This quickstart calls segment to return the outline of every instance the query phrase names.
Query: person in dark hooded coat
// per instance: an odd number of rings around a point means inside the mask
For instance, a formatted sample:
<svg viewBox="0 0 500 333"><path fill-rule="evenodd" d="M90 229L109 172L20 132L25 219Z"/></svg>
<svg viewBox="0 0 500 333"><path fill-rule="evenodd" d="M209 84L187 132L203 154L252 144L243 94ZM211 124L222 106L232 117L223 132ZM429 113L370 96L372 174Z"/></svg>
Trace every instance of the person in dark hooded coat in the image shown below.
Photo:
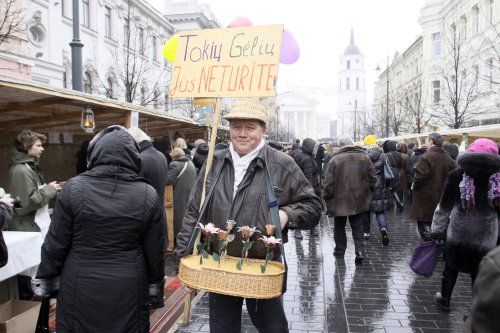
<svg viewBox="0 0 500 333"><path fill-rule="evenodd" d="M206 160L208 156L209 149L209 145L206 143L201 143L196 147L195 152L193 159L193 163L195 167L197 172L199 172L206 161Z"/></svg>
<svg viewBox="0 0 500 333"><path fill-rule="evenodd" d="M156 190L160 200L163 202L165 194L166 180L168 165L166 157L154 147L149 136L140 129L136 127L128 128L128 131L139 145L141 161L141 168L139 175L147 180Z"/></svg>
<svg viewBox="0 0 500 333"><path fill-rule="evenodd" d="M31 282L37 296L46 296L55 290L60 280L57 304L57 332L86 332L101 333L149 332L149 309L163 306L164 263L165 228L162 224L162 208L155 189L138 176L141 166L139 147L126 129L120 126L112 126L93 137L88 150L88 171L67 181L57 200L49 231L41 250L41 261L36 278Z"/></svg>
<svg viewBox="0 0 500 333"><path fill-rule="evenodd" d="M404 206L401 200L398 195L397 191L399 186L399 173L403 168L403 160L401 154L397 150L397 142L393 140L388 140L383 143L383 150L386 156L388 164L391 168L395 177L391 185L392 185L391 194L394 199L396 204L401 212L404 210Z"/></svg>
<svg viewBox="0 0 500 333"><path fill-rule="evenodd" d="M435 294L435 302L441 309L449 311L451 295L459 272L469 273L473 284L477 275L481 259L500 242L499 214L500 210L500 160L496 143L488 139L478 139L468 147L468 152L458 157L458 168L448 173L441 198L433 216L430 235L432 239L445 241L445 267L442 277L442 284L441 291Z"/></svg>
<svg viewBox="0 0 500 333"><path fill-rule="evenodd" d="M384 176L384 166L386 162L386 156L382 151L382 149L376 144L365 148L368 148L368 155L375 169L377 182L376 182L373 195L370 206L369 211L375 213L376 220L377 220L382 237L382 242L385 247L389 244L388 229L387 220L385 212L393 206L390 196L390 186ZM364 238L367 239L370 235L370 214L364 221L363 229L364 227Z"/></svg>
<svg viewBox="0 0 500 333"><path fill-rule="evenodd" d="M292 146L292 147L289 153L288 153L293 159L294 157L294 155L301 150L300 141L299 139L296 139Z"/></svg>
<svg viewBox="0 0 500 333"><path fill-rule="evenodd" d="M316 141L310 138L303 139L302 149L297 149L293 155L291 155L294 160L304 174L307 180L310 182L314 189L315 193L319 198L321 195L318 170L315 159L313 156L313 152L316 144ZM301 231L296 229L294 232L294 236L299 239L302 239ZM316 236L318 235L318 231L314 227L311 231L311 235Z"/></svg>

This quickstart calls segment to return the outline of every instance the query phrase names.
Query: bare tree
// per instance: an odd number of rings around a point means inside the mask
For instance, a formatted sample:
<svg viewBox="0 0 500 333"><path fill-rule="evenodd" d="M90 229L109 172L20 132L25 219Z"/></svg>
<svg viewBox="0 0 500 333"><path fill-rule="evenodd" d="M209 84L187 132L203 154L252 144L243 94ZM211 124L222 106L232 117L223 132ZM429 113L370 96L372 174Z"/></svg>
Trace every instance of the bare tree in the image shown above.
<svg viewBox="0 0 500 333"><path fill-rule="evenodd" d="M498 73L500 70L500 31L497 25L492 22L486 13L483 12L483 16L488 24L488 29L483 30L481 34L483 40L479 49L481 51L479 55L486 62L490 68L489 69L490 72L486 74L478 74L478 78L489 83L491 86L500 84L500 80L497 75L493 75L493 73Z"/></svg>
<svg viewBox="0 0 500 333"><path fill-rule="evenodd" d="M154 54L148 55L146 44L152 40L151 28L149 24L142 26L134 24L138 16L135 11L131 0L128 0L127 12L125 16L123 45L118 46L110 49L112 60L112 70L108 73L97 73L101 93L111 98L115 98L118 96L123 96L125 101L131 103L138 101L140 105L146 106L153 105L156 107L165 103L165 97L169 83L166 78L168 75L168 70L166 66L155 65ZM151 52L158 52L153 47ZM98 63L97 54L94 60ZM151 86L147 86L146 83L151 84Z"/></svg>
<svg viewBox="0 0 500 333"><path fill-rule="evenodd" d="M374 134L379 137L389 137L388 133L385 132L386 126L385 127L386 121L386 105L383 101L382 103L381 101L380 108L376 113L375 111L375 115L372 119L372 124L371 126L373 130L373 134Z"/></svg>
<svg viewBox="0 0 500 333"><path fill-rule="evenodd" d="M406 117L406 109L404 108L400 99L401 94L398 93L389 97L389 126L395 136L398 136L404 129L404 125Z"/></svg>
<svg viewBox="0 0 500 333"><path fill-rule="evenodd" d="M440 94L443 96L434 97L434 107L435 113L432 115L444 124L455 129L460 128L462 124L473 119L481 112L479 103L484 94L479 91L478 86L478 78L467 66L467 61L471 55L471 50L465 42L465 37L461 30L457 31L453 28L450 35L445 34L443 42L444 50L442 66L438 68L438 73L440 80Z"/></svg>
<svg viewBox="0 0 500 333"><path fill-rule="evenodd" d="M432 117L426 112L425 107L426 94L423 94L422 83L418 81L416 87L410 88L405 92L404 97L404 105L406 112L406 116L404 119L404 125L407 130L413 133L421 133L425 129Z"/></svg>
<svg viewBox="0 0 500 333"><path fill-rule="evenodd" d="M17 0L0 0L0 46L8 41L8 39L16 36L16 34L22 31L23 11L21 1Z"/></svg>

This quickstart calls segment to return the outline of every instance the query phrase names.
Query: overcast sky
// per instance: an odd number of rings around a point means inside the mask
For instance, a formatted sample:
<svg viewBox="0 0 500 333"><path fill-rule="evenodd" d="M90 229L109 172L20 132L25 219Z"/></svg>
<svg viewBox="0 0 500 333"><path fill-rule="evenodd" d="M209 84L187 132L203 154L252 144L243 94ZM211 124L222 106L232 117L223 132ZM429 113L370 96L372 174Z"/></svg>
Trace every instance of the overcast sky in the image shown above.
<svg viewBox="0 0 500 333"><path fill-rule="evenodd" d="M421 31L418 21L419 13L425 1L420 0L259 0L200 0L199 3L207 3L224 27L233 19L239 16L247 16L255 25L274 24L282 24L293 33L301 48L301 58L293 65L280 65L278 84L278 94L288 90L295 86L327 87L335 90L338 82L339 58L349 43L351 26L354 30L355 42L365 57L365 69L367 73L367 91L369 98L373 95L373 83L376 78L375 68L378 62L381 67L385 68L387 56L393 57L396 51L403 51L412 44ZM164 0L148 0L162 12Z"/></svg>

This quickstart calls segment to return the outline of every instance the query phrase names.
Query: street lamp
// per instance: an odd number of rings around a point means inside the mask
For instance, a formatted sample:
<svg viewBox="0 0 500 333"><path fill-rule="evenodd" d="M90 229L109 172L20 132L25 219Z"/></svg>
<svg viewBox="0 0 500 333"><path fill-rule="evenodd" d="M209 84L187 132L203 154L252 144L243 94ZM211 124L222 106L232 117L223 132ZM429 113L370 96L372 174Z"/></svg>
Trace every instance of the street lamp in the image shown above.
<svg viewBox="0 0 500 333"><path fill-rule="evenodd" d="M386 69L387 73L386 78L386 118L385 116L386 137L390 136L389 135L389 81L389 72L390 74L389 67L389 56L387 56ZM379 73L381 69L378 63L377 62L377 66L375 70L377 72L377 76L378 74Z"/></svg>
<svg viewBox="0 0 500 333"><path fill-rule="evenodd" d="M83 44L80 39L79 6L79 0L73 0L73 39L70 44L71 48L72 64L72 86L73 90L79 91L83 91L82 65L82 52Z"/></svg>

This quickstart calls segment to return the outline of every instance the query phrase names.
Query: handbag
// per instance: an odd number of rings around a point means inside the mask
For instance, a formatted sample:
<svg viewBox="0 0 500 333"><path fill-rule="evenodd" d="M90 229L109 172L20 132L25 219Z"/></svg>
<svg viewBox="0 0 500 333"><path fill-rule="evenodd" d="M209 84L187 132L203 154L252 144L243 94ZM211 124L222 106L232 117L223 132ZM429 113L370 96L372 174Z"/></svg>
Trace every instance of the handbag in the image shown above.
<svg viewBox="0 0 500 333"><path fill-rule="evenodd" d="M438 245L433 241L426 241L428 242L423 242L417 245L414 250L409 264L410 268L416 273L425 277L430 277L433 273L438 258L442 251L442 247Z"/></svg>
<svg viewBox="0 0 500 333"><path fill-rule="evenodd" d="M50 296L43 296L42 300L39 314L37 322L36 327L35 333L49 333L49 322L50 300Z"/></svg>
<svg viewBox="0 0 500 333"><path fill-rule="evenodd" d="M388 159L386 158L385 157L384 164L384 177L385 181L389 181L394 179L395 177L391 167L388 163Z"/></svg>

